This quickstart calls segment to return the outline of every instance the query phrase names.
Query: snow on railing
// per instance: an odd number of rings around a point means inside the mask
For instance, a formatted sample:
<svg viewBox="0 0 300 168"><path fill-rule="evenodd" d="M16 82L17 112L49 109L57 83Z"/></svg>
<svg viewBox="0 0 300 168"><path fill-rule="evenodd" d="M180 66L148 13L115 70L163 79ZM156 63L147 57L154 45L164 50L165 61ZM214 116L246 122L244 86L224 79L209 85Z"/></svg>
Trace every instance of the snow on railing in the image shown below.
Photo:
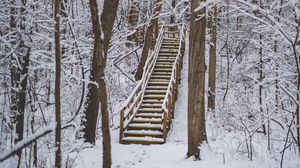
<svg viewBox="0 0 300 168"><path fill-rule="evenodd" d="M126 128L135 115L142 101L142 98L144 94L145 90L146 87L151 75L152 70L153 71L156 60L162 43L164 32L164 27L162 24L156 43L154 50L151 55L151 56L146 59L145 65L143 69L143 74L142 78L138 83L124 103L123 106L122 110L120 114L120 142L123 136L123 132Z"/></svg>
<svg viewBox="0 0 300 168"><path fill-rule="evenodd" d="M175 103L174 102L175 98L174 96L175 91L174 84L177 84L178 76L180 72L179 69L180 68L179 65L181 60L182 62L181 57L183 56L184 42L184 25L182 25L179 32L179 38L180 36L178 52L174 63L173 66L172 71L171 78L169 82L166 94L163 101L162 108L164 113L163 118L164 122L163 127L164 133L166 130L166 123L168 122L167 119L170 119L171 113L172 107L173 109L174 104L172 104L170 107L170 103Z"/></svg>

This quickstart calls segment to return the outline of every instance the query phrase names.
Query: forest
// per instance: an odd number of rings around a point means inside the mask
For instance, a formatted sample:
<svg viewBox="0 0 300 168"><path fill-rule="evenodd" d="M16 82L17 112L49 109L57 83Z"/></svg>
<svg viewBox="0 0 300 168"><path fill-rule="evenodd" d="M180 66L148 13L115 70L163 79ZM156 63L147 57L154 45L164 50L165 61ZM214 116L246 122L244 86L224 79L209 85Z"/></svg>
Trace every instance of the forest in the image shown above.
<svg viewBox="0 0 300 168"><path fill-rule="evenodd" d="M300 168L300 0L51 0L0 0L0 168L9 168L172 168Z"/></svg>

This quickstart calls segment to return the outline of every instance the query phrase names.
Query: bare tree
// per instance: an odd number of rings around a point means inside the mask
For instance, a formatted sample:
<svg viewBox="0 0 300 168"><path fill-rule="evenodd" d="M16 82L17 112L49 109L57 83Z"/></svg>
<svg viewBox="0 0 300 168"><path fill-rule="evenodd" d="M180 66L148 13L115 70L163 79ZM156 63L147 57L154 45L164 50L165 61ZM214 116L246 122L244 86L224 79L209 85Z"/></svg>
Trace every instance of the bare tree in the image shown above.
<svg viewBox="0 0 300 168"><path fill-rule="evenodd" d="M15 130L16 135L15 142L16 143L22 140L24 136L24 118L26 103L27 83L28 75L29 57L30 59L31 48L30 43L24 41L24 39L29 39L31 42L30 32L25 34L26 24L26 5L27 1L21 1L21 7L18 11L15 6L16 2L11 0L12 8L11 6L10 26L12 30L16 33L16 39L15 44L19 43L19 44L14 54L12 54L16 56L11 58L11 88L12 86L11 93L11 112L13 117L13 121L16 125ZM21 158L22 152L22 148L16 153L19 159L18 164L18 168L20 165Z"/></svg>
<svg viewBox="0 0 300 168"><path fill-rule="evenodd" d="M84 137L85 141L90 143L95 144L96 131L98 111L99 111L99 104L101 104L101 108L100 108L102 116L101 118L102 122L103 148L103 168L111 168L111 149L110 140L109 121L109 117L107 105L107 95L105 77L105 72L107 52L109 47L109 42L111 38L112 34L112 30L117 11L119 0L104 0L103 11L101 17L101 24L99 20L97 1L95 0L89 0L90 6L92 25L93 32L94 38L94 47L91 70L90 80L97 84L89 83L88 88L88 92L86 106L87 106L84 112L85 116L82 121ZM104 35L104 41L101 37L102 32Z"/></svg>
<svg viewBox="0 0 300 168"><path fill-rule="evenodd" d="M197 159L200 159L200 154L199 145L205 141L206 141L205 115L205 95L204 91L205 87L205 45L206 23L205 9L203 6L200 10L199 7L201 2L205 2L205 0L191 0L191 10L190 33L189 63L188 82L188 150L187 155L188 157L193 156Z"/></svg>
<svg viewBox="0 0 300 168"><path fill-rule="evenodd" d="M56 59L55 68L55 119L56 123L55 136L55 145L56 149L55 162L55 166L56 168L60 168L62 165L61 160L62 155L61 154L61 105L60 96L61 76L61 55L60 36L60 22L61 4L59 0L55 0L54 3L54 7L55 27L55 61Z"/></svg>

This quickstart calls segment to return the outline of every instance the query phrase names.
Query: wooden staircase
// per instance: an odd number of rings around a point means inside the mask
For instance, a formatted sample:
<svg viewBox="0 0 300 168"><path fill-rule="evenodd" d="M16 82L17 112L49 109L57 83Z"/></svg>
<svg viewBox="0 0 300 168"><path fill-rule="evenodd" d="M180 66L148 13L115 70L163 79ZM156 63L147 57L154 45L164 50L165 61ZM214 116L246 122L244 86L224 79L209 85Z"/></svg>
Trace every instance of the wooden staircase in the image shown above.
<svg viewBox="0 0 300 168"><path fill-rule="evenodd" d="M182 58L184 51L184 35L183 28L176 31L167 31L170 30L176 30L176 26L172 25L161 26L160 33L157 39L155 48L151 55L147 60L144 69L143 77L139 82L127 100L123 109L120 114L120 143L125 144L135 143L136 144L161 144L166 142L167 133L170 128L171 120L174 116L174 108L180 76L180 71L182 63Z"/></svg>

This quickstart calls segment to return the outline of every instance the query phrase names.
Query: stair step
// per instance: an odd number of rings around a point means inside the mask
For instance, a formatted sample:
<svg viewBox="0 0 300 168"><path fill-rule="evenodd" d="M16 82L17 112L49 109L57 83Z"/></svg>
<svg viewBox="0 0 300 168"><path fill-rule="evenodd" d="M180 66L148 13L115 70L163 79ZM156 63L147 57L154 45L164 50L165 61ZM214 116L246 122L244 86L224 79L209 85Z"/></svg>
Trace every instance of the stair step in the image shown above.
<svg viewBox="0 0 300 168"><path fill-rule="evenodd" d="M164 65L171 66L169 65L173 66L174 64L175 59L176 61L175 57L174 60L172 57L172 61L170 58L170 60L166 59L167 60L162 60L156 61L156 64L154 65Z"/></svg>
<svg viewBox="0 0 300 168"><path fill-rule="evenodd" d="M141 108L162 108L162 104L160 103L155 103L157 104L153 103L155 104L141 104Z"/></svg>
<svg viewBox="0 0 300 168"><path fill-rule="evenodd" d="M166 90L153 90L147 89L149 90L146 89L145 93L148 94L164 94L165 95L166 94Z"/></svg>
<svg viewBox="0 0 300 168"><path fill-rule="evenodd" d="M166 79L170 80L171 76L169 75L164 75L166 76L162 75L152 75L150 79Z"/></svg>
<svg viewBox="0 0 300 168"><path fill-rule="evenodd" d="M178 38L164 38L163 41L172 41L179 42L181 40Z"/></svg>
<svg viewBox="0 0 300 168"><path fill-rule="evenodd" d="M170 71L168 72L154 72L151 74L156 76L159 75L167 76L171 76L172 72Z"/></svg>
<svg viewBox="0 0 300 168"><path fill-rule="evenodd" d="M124 130L124 134L128 137L129 136L161 136L164 134L160 131L146 130L127 130L125 132Z"/></svg>
<svg viewBox="0 0 300 168"><path fill-rule="evenodd" d="M171 73L172 72L172 68L168 69L164 68L165 69L159 68L154 68L154 72L170 72Z"/></svg>
<svg viewBox="0 0 300 168"><path fill-rule="evenodd" d="M173 64L176 59L176 55L172 56L168 56L160 55L162 56L158 56L158 61L156 62L160 62L161 60L162 59L167 61L168 62L172 62Z"/></svg>
<svg viewBox="0 0 300 168"><path fill-rule="evenodd" d="M156 64L154 65L159 66L164 66L171 67L169 66L173 67L174 63L175 62L156 62Z"/></svg>
<svg viewBox="0 0 300 168"><path fill-rule="evenodd" d="M148 86L168 86L169 84L169 82L148 82Z"/></svg>
<svg viewBox="0 0 300 168"><path fill-rule="evenodd" d="M157 94L153 95L155 94L146 94L148 95L144 95L144 99L155 99L159 100L160 99L164 99L165 95L161 95Z"/></svg>
<svg viewBox="0 0 300 168"><path fill-rule="evenodd" d="M163 116L163 114L161 113L138 113L134 116L136 117L140 117L147 118L145 117L154 118L162 118Z"/></svg>
<svg viewBox="0 0 300 168"><path fill-rule="evenodd" d="M163 99L158 99L160 100L156 99L146 99L142 100L142 103L145 104L162 104L163 103Z"/></svg>
<svg viewBox="0 0 300 168"><path fill-rule="evenodd" d="M176 57L170 56L172 57L160 56L158 57L156 62L174 62L176 59Z"/></svg>
<svg viewBox="0 0 300 168"><path fill-rule="evenodd" d="M145 99L147 100L142 100L143 103L151 103L153 104L157 103L155 104L161 103L164 101L160 99L155 99L157 100L153 99L155 100L151 99Z"/></svg>
<svg viewBox="0 0 300 168"><path fill-rule="evenodd" d="M155 68L173 68L173 65L172 64L168 65L157 65L156 63Z"/></svg>
<svg viewBox="0 0 300 168"><path fill-rule="evenodd" d="M158 124L144 123L130 123L127 128L127 130L156 130L158 131L162 130L162 124Z"/></svg>
<svg viewBox="0 0 300 168"><path fill-rule="evenodd" d="M159 52L159 56L160 55L167 53L172 53L172 55L175 55L179 52L175 50L160 50Z"/></svg>
<svg viewBox="0 0 300 168"><path fill-rule="evenodd" d="M123 139L122 137L122 142L128 144L132 143L145 144L162 144L164 143L164 139L162 138L145 137L124 137Z"/></svg>
<svg viewBox="0 0 300 168"><path fill-rule="evenodd" d="M174 43L164 42L163 41L162 46L177 46L177 49L179 47L179 43Z"/></svg>
<svg viewBox="0 0 300 168"><path fill-rule="evenodd" d="M162 52L178 52L179 49L178 48L170 47L161 47L159 51Z"/></svg>
<svg viewBox="0 0 300 168"><path fill-rule="evenodd" d="M161 49L168 49L177 50L178 51L179 50L179 46L177 45L163 45L162 44ZM175 43L174 42L174 44L175 44Z"/></svg>
<svg viewBox="0 0 300 168"><path fill-rule="evenodd" d="M162 109L160 108L141 108L143 109L139 109L138 112L145 113L162 113Z"/></svg>
<svg viewBox="0 0 300 168"><path fill-rule="evenodd" d="M151 75L151 77L149 82L169 82L169 79L153 79Z"/></svg>
<svg viewBox="0 0 300 168"><path fill-rule="evenodd" d="M139 117L135 117L132 121L132 122L137 123L162 123L162 119L160 118L149 118Z"/></svg>
<svg viewBox="0 0 300 168"><path fill-rule="evenodd" d="M174 52L170 51L171 52L165 51L167 52L163 52L159 53L158 57L166 56L166 57L170 56L168 57L175 57L176 56L178 52Z"/></svg>
<svg viewBox="0 0 300 168"><path fill-rule="evenodd" d="M167 90L167 86L148 86L147 85L146 90Z"/></svg>

